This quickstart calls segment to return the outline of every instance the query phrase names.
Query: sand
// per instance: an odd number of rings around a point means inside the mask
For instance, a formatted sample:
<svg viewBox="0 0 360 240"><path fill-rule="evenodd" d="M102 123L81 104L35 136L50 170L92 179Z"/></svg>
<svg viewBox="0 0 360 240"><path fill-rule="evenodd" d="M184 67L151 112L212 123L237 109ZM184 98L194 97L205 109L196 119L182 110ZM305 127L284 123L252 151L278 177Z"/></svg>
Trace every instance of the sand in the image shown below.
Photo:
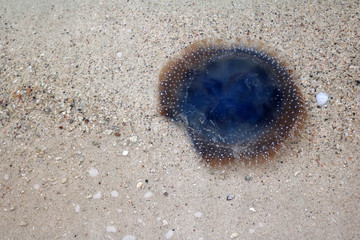
<svg viewBox="0 0 360 240"><path fill-rule="evenodd" d="M360 1L296 1L86 1L4 1L0 3L0 191L0 239L281 239L360 239L360 145L360 97L359 50ZM206 166L194 149L184 129L158 114L158 77L161 67L189 44L204 38L234 39L239 38L259 39L276 51L292 71L306 102L308 117L305 127L298 137L291 140L271 162L249 166L237 165L219 169ZM317 107L316 94L326 92L330 98L324 106Z"/></svg>

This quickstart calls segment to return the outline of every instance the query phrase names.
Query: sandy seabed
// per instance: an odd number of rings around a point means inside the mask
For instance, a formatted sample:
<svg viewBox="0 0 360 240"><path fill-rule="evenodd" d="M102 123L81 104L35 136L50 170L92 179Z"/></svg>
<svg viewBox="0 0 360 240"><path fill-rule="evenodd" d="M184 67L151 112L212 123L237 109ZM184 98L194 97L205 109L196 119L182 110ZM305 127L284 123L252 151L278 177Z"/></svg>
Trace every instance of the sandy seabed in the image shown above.
<svg viewBox="0 0 360 240"><path fill-rule="evenodd" d="M360 94L359 53L360 1L277 1L85 1L3 1L0 5L0 231L1 239L272 239L360 239L360 131ZM288 64L305 99L309 119L300 135L288 143L272 162L260 165L244 166L240 164L219 169L206 166L194 150L184 129L160 116L158 112L158 78L161 67L189 44L204 38L218 38L228 40L239 38L259 39L277 51ZM324 107L317 107L315 96L320 91L329 94L329 100Z"/></svg>

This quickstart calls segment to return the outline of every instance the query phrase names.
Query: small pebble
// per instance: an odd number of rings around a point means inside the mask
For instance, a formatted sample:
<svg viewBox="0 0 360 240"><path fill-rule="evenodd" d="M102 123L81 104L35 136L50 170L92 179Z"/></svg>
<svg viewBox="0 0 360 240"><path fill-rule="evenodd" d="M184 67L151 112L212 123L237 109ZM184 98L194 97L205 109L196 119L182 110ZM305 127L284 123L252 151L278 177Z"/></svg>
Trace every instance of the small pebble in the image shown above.
<svg viewBox="0 0 360 240"><path fill-rule="evenodd" d="M19 226L25 227L29 224L28 223L24 221L20 221Z"/></svg>
<svg viewBox="0 0 360 240"><path fill-rule="evenodd" d="M89 173L90 176L93 177L97 176L99 173L99 171L98 170L94 168L90 168Z"/></svg>
<svg viewBox="0 0 360 240"><path fill-rule="evenodd" d="M168 224L167 220L162 220L162 222L163 226L169 225Z"/></svg>
<svg viewBox="0 0 360 240"><path fill-rule="evenodd" d="M124 150L122 154L123 156L127 156L129 152L126 150Z"/></svg>
<svg viewBox="0 0 360 240"><path fill-rule="evenodd" d="M137 136L133 136L129 138L130 142L134 143L137 142Z"/></svg>
<svg viewBox="0 0 360 240"><path fill-rule="evenodd" d="M228 195L226 199L226 200L230 201L231 200L236 196L233 195Z"/></svg>
<svg viewBox="0 0 360 240"><path fill-rule="evenodd" d="M148 192L143 196L146 198L148 198L152 196L153 195L152 192Z"/></svg>
<svg viewBox="0 0 360 240"><path fill-rule="evenodd" d="M294 173L294 176L296 176L301 172L299 171L298 171Z"/></svg>
<svg viewBox="0 0 360 240"><path fill-rule="evenodd" d="M16 207L15 206L11 206L9 210L12 211L16 210Z"/></svg>
<svg viewBox="0 0 360 240"><path fill-rule="evenodd" d="M111 193L111 196L114 197L118 197L118 192L115 190L114 189Z"/></svg>
<svg viewBox="0 0 360 240"><path fill-rule="evenodd" d="M250 176L245 176L245 180L247 181L251 181L252 179L252 177Z"/></svg>
<svg viewBox="0 0 360 240"><path fill-rule="evenodd" d="M329 97L327 93L321 92L316 95L317 105L321 107L322 106L324 106L327 102Z"/></svg>
<svg viewBox="0 0 360 240"><path fill-rule="evenodd" d="M40 187L38 184L35 184L34 187L34 189L38 190Z"/></svg>
<svg viewBox="0 0 360 240"><path fill-rule="evenodd" d="M77 205L75 207L75 212L78 213L80 212L80 207L81 206Z"/></svg>
<svg viewBox="0 0 360 240"><path fill-rule="evenodd" d="M68 177L67 179L66 177L62 179L61 183L64 184L68 181Z"/></svg>
<svg viewBox="0 0 360 240"><path fill-rule="evenodd" d="M253 212L257 212L256 211L253 207L250 207L249 210Z"/></svg>
<svg viewBox="0 0 360 240"><path fill-rule="evenodd" d="M107 226L106 229L107 232L111 232L115 233L116 231L116 227L112 226Z"/></svg>
<svg viewBox="0 0 360 240"><path fill-rule="evenodd" d="M114 131L112 130L108 130L110 129L106 130L102 133L105 135L112 135L110 134Z"/></svg>
<svg viewBox="0 0 360 240"><path fill-rule="evenodd" d="M200 212L196 212L194 215L195 217L200 218L202 215L202 213Z"/></svg>
<svg viewBox="0 0 360 240"><path fill-rule="evenodd" d="M136 240L136 237L132 235L128 235L124 236L122 240Z"/></svg>
<svg viewBox="0 0 360 240"><path fill-rule="evenodd" d="M137 184L137 188L141 188L143 184L142 182L138 182Z"/></svg>
<svg viewBox="0 0 360 240"><path fill-rule="evenodd" d="M169 239L173 236L174 232L173 230L170 230L166 233L165 238L168 239Z"/></svg>
<svg viewBox="0 0 360 240"><path fill-rule="evenodd" d="M93 197L95 199L100 199L102 195L100 191L96 193Z"/></svg>
<svg viewBox="0 0 360 240"><path fill-rule="evenodd" d="M115 132L114 134L117 138L118 136L119 138L120 134L119 132Z"/></svg>
<svg viewBox="0 0 360 240"><path fill-rule="evenodd" d="M235 232L231 234L230 238L233 239L238 237L238 233Z"/></svg>
<svg viewBox="0 0 360 240"><path fill-rule="evenodd" d="M3 178L4 178L5 182L6 181L9 179L9 175L7 174L5 174Z"/></svg>
<svg viewBox="0 0 360 240"><path fill-rule="evenodd" d="M90 195L88 195L84 198L91 199L93 197L91 193Z"/></svg>
<svg viewBox="0 0 360 240"><path fill-rule="evenodd" d="M117 52L117 57L120 58L122 57L122 53L121 52Z"/></svg>

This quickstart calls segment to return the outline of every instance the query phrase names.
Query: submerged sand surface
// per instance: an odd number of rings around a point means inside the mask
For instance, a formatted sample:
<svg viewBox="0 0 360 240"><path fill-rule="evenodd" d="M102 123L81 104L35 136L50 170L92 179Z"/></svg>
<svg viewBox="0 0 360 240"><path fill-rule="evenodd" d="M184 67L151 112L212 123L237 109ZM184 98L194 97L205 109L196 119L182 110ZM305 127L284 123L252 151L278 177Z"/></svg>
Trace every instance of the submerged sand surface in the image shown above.
<svg viewBox="0 0 360 240"><path fill-rule="evenodd" d="M110 1L3 1L0 7L0 239L267 239L360 239L360 233L360 117L360 94L359 53L360 1L319 1L318 5L309 1ZM308 112L308 121L300 136L290 141L272 162L261 165L244 166L240 164L219 169L206 166L194 150L184 129L160 116L158 112L158 76L161 68L168 60L192 42L206 38L234 39L239 38L259 39L276 50L292 71L305 99ZM328 93L330 99L325 106L317 107L316 94L320 92Z"/></svg>

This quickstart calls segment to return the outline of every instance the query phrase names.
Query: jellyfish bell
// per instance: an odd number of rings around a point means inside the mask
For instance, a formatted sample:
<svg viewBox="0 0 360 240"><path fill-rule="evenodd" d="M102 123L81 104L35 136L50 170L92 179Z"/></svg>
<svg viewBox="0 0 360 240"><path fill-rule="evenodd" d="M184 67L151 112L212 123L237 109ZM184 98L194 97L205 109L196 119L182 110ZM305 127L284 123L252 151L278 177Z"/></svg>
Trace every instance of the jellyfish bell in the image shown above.
<svg viewBox="0 0 360 240"><path fill-rule="evenodd" d="M303 98L290 73L286 68L284 63L272 52L266 52L263 44L253 41L241 41L229 42L218 40L204 40L192 44L184 50L180 57L174 57L162 68L159 78L159 92L160 114L184 125L196 151L200 154L205 161L213 165L239 161L251 163L271 159L284 144L285 140L297 134L305 121L306 113Z"/></svg>

